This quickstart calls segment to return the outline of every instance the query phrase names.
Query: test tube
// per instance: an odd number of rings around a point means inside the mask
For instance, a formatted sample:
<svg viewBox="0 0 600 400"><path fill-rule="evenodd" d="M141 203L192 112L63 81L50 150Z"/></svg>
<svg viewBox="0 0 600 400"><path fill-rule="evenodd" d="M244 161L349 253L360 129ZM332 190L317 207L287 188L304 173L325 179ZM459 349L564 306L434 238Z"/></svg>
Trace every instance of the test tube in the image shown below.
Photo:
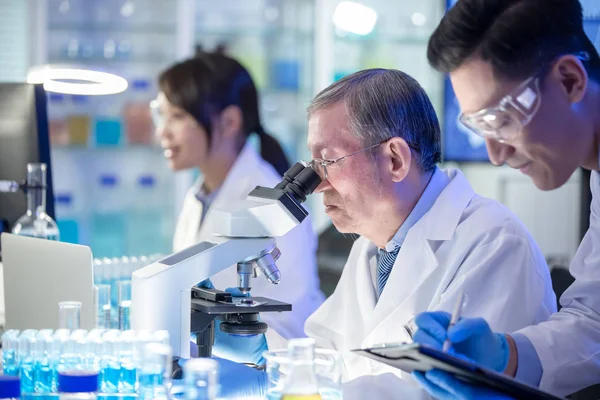
<svg viewBox="0 0 600 400"><path fill-rule="evenodd" d="M35 363L34 368L34 393L48 393L52 392L53 376L54 375L55 367L52 356L53 342L53 332L49 329L45 329L38 332L36 338L36 343L34 349L34 354L33 358Z"/></svg>
<svg viewBox="0 0 600 400"><path fill-rule="evenodd" d="M102 348L100 360L101 374L101 392L106 393L117 393L121 374L121 370L118 356L119 354L118 339L121 332L117 330L107 330L102 337Z"/></svg>
<svg viewBox="0 0 600 400"><path fill-rule="evenodd" d="M117 341L118 355L121 372L118 388L120 393L135 393L137 378L134 353L135 333L136 332L129 330L121 332Z"/></svg>
<svg viewBox="0 0 600 400"><path fill-rule="evenodd" d="M133 256L129 258L129 263L128 274L129 278L127 279L132 279L132 275L139 267L139 261L138 257Z"/></svg>
<svg viewBox="0 0 600 400"><path fill-rule="evenodd" d="M110 285L106 284L99 284L94 286L94 300L96 328L103 329L110 329L111 315L110 292Z"/></svg>
<svg viewBox="0 0 600 400"><path fill-rule="evenodd" d="M150 263L147 256L140 256L139 258L139 262L138 269L144 268L145 267L149 265L150 265Z"/></svg>
<svg viewBox="0 0 600 400"><path fill-rule="evenodd" d="M117 259L103 258L105 271L106 281L110 286L111 306L111 328L117 327L118 319L117 311L118 301L117 283L118 279L118 264L114 264L119 261Z"/></svg>
<svg viewBox="0 0 600 400"><path fill-rule="evenodd" d="M118 278L119 281L124 280L131 280L131 274L129 270L130 268L130 262L131 262L130 258L126 256L122 256L120 259Z"/></svg>
<svg viewBox="0 0 600 400"><path fill-rule="evenodd" d="M81 302L69 301L59 302L59 328L62 329L76 330L80 328L80 322Z"/></svg>
<svg viewBox="0 0 600 400"><path fill-rule="evenodd" d="M103 350L103 336L106 331L105 329L93 329L87 333L86 342L86 352L84 356L83 365L84 369L87 370L101 371L101 358ZM100 380L99 386L101 382Z"/></svg>
<svg viewBox="0 0 600 400"><path fill-rule="evenodd" d="M19 331L14 329L6 331L2 335L2 366L4 375L13 376L18 376L19 372L18 353L18 343Z"/></svg>
<svg viewBox="0 0 600 400"><path fill-rule="evenodd" d="M119 311L118 318L119 330L130 330L130 317L131 295L131 281L120 281L117 283L118 291L118 309Z"/></svg>
<svg viewBox="0 0 600 400"><path fill-rule="evenodd" d="M21 389L23 393L33 393L34 389L34 377L35 363L34 359L35 355L36 339L37 330L28 329L28 330L23 331L19 337L18 360L20 365L19 374L21 381Z"/></svg>
<svg viewBox="0 0 600 400"><path fill-rule="evenodd" d="M97 258L93 260L93 272L94 284L101 284L106 283L105 274L105 270L103 260Z"/></svg>

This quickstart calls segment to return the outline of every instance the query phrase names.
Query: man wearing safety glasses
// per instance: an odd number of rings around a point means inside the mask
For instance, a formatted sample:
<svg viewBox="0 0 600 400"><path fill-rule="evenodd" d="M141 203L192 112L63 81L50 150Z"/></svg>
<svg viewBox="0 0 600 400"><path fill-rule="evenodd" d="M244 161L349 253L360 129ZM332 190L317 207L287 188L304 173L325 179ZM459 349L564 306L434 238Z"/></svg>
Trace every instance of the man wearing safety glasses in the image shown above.
<svg viewBox="0 0 600 400"><path fill-rule="evenodd" d="M600 141L600 56L583 30L581 4L576 0L460 0L444 17L429 42L428 59L435 69L448 73L463 113L460 120L474 132L485 138L490 161L496 165L507 164L530 177L536 186L545 191L562 186L579 166L592 171L590 186L593 196L589 229L571 263L570 272L577 279L561 298L562 309L547 321L512 333L502 330L496 334L484 319L464 318L449 329L449 314L442 312L423 313L416 318L418 329L414 340L439 348L448 337L456 351L487 367L509 375L557 395L564 396L600 382L600 171L599 163ZM434 370L416 377L426 389L437 398L448 399L505 398L489 391L466 385L439 371Z"/></svg>

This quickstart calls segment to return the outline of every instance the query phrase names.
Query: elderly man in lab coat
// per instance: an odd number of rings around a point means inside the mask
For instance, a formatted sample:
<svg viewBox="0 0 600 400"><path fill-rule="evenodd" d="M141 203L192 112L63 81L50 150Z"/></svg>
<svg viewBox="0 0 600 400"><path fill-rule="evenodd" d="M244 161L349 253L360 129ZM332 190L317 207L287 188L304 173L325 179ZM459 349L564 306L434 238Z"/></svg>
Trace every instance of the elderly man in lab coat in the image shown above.
<svg viewBox="0 0 600 400"><path fill-rule="evenodd" d="M510 211L496 202L477 195L459 170L441 170L435 166L440 158L440 129L433 107L424 90L413 78L397 70L373 69L355 73L338 81L317 95L309 107L308 145L314 158L312 164L323 180L316 190L322 194L326 211L339 231L361 235L354 244L335 292L305 323L305 333L316 340L317 347L337 350L344 353L344 398L393 398L401 395L413 398L428 397L413 381L410 375L359 356L348 354L349 350L387 342L412 341L405 327L417 313L429 310L450 310L462 291L469 297L462 313L466 316L485 316L497 330L517 329L546 320L555 309L556 300L552 290L547 266L540 251L526 229ZM285 343L274 329L266 333L269 349L285 347Z"/></svg>

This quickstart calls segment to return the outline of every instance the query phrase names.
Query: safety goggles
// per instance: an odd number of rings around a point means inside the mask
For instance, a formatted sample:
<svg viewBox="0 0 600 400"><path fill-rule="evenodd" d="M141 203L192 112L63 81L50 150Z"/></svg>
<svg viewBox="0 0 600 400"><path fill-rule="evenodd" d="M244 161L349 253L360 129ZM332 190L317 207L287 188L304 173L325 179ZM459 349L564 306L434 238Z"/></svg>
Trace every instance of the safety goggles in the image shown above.
<svg viewBox="0 0 600 400"><path fill-rule="evenodd" d="M500 142L507 142L515 139L535 116L541 106L541 98L540 81L549 68L542 68L539 72L524 81L508 95L501 99L496 106L484 109L474 113L460 115L459 120L462 124L479 136L496 140ZM583 61L590 61L590 55L583 50L572 54Z"/></svg>
<svg viewBox="0 0 600 400"><path fill-rule="evenodd" d="M474 113L468 114L461 114L459 118L460 122L469 129L481 137L494 139L500 142L505 142L513 140L520 134L522 130L534 117L539 109L541 102L541 95L539 86L540 76L539 74L529 78L523 82L514 90L502 99L496 106L484 109Z"/></svg>

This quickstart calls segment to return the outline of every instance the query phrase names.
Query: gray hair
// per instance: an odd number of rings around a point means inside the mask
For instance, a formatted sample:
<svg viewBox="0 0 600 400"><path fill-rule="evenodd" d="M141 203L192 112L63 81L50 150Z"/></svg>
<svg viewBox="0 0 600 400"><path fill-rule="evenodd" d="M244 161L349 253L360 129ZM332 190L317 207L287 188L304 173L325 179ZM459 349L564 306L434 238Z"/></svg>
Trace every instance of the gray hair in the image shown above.
<svg viewBox="0 0 600 400"><path fill-rule="evenodd" d="M344 103L347 111L351 134L360 139L365 147L377 144L396 136L404 139L416 154L418 164L424 172L433 170L441 158L441 138L439 122L432 104L424 90L415 79L403 72L391 69L368 69L351 74L334 83L319 93L312 101L307 110L309 119L314 113L339 103Z"/></svg>

